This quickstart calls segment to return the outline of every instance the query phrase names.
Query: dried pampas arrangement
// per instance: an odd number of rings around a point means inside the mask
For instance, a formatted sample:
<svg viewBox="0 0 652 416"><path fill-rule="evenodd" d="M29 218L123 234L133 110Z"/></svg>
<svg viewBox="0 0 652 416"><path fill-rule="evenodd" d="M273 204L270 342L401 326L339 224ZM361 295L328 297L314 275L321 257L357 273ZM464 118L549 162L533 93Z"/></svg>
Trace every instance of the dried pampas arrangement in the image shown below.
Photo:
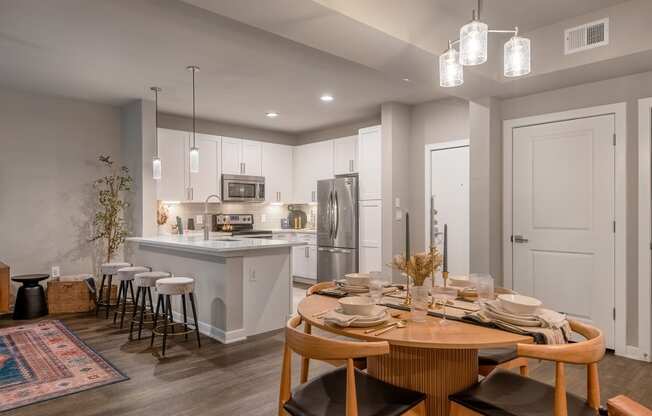
<svg viewBox="0 0 652 416"><path fill-rule="evenodd" d="M414 284L416 286L422 286L425 280L436 270L441 266L443 259L442 255L436 247L432 251L420 253L411 256L409 262L406 262L405 256L401 255L395 256L392 261L391 266L413 278Z"/></svg>

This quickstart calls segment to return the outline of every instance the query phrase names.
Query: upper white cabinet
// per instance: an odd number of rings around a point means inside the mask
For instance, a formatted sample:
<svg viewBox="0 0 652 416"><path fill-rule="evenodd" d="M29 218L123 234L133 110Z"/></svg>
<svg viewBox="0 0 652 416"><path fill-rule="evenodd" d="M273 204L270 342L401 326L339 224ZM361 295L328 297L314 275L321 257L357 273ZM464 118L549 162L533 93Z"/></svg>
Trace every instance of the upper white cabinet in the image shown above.
<svg viewBox="0 0 652 416"><path fill-rule="evenodd" d="M351 136L333 140L333 170L335 175L353 173L357 172L358 136Z"/></svg>
<svg viewBox="0 0 652 416"><path fill-rule="evenodd" d="M323 179L328 179L333 177L333 140L328 140L294 147L294 167L293 171L294 189L294 197L292 202L299 203L304 203L317 202L317 181Z"/></svg>
<svg viewBox="0 0 652 416"><path fill-rule="evenodd" d="M269 143L263 143L262 148L262 174L266 179L266 202L292 202L293 196L293 183L292 179L293 171L293 150L292 146Z"/></svg>
<svg viewBox="0 0 652 416"><path fill-rule="evenodd" d="M187 173L187 159L189 132L165 129L158 129L159 156L162 164L162 176L157 185L157 197L159 200L180 201L187 200L187 184L188 180Z"/></svg>
<svg viewBox="0 0 652 416"><path fill-rule="evenodd" d="M254 141L240 139L227 137L222 137L222 173L227 174L235 174L261 176L262 168L261 164L262 158L262 143Z"/></svg>
<svg viewBox="0 0 652 416"><path fill-rule="evenodd" d="M196 144L199 149L199 173L189 173L190 177L189 188L191 189L189 199L195 202L203 202L209 195L214 194L221 196L220 191L221 186L220 182L221 168L221 137L204 134L196 134Z"/></svg>
<svg viewBox="0 0 652 416"><path fill-rule="evenodd" d="M358 161L359 183L359 200L376 200L381 199L382 173L382 147L381 126L374 126L365 128L359 130L358 139L358 150L359 156Z"/></svg>
<svg viewBox="0 0 652 416"><path fill-rule="evenodd" d="M359 271L365 273L373 271L382 271L382 205L380 200L369 200L367 201L360 201L359 206Z"/></svg>

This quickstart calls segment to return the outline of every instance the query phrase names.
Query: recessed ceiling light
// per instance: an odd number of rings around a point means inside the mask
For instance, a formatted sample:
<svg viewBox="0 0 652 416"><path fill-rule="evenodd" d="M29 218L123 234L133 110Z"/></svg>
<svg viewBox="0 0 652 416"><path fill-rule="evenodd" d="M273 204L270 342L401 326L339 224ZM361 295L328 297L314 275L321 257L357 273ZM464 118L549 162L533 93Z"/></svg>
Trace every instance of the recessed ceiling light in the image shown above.
<svg viewBox="0 0 652 416"><path fill-rule="evenodd" d="M271 111L269 112L267 112L266 115L268 118L275 118L279 116L279 113Z"/></svg>
<svg viewBox="0 0 652 416"><path fill-rule="evenodd" d="M403 78L402 80L405 82L410 82L412 81L408 78Z"/></svg>
<svg viewBox="0 0 652 416"><path fill-rule="evenodd" d="M333 96L328 94L325 94L321 96L320 99L325 102L330 102L334 100L334 98Z"/></svg>

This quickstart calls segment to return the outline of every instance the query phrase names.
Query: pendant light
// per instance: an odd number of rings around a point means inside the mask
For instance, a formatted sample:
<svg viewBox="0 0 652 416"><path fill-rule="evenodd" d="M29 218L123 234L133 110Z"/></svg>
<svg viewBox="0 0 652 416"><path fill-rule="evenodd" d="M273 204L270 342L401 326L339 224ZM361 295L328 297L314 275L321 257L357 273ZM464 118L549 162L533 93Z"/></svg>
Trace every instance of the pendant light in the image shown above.
<svg viewBox="0 0 652 416"><path fill-rule="evenodd" d="M481 0L477 0L477 7L472 14L472 21L462 27L459 32L459 38L448 43L448 47L439 57L440 87L455 87L463 84L463 66L479 65L487 61L488 33L501 34L512 34L511 38L504 44L504 77L516 77L526 75L531 72L531 44L530 39L519 36L518 26L511 30L503 30L489 29L488 25L480 21ZM454 49L454 45L459 45L459 52Z"/></svg>
<svg viewBox="0 0 652 416"><path fill-rule="evenodd" d="M199 173L199 150L196 145L196 111L195 88L195 73L200 70L198 66L188 66L187 69L192 72L193 98L193 118L192 145L190 148L189 156L190 164L190 173Z"/></svg>
<svg viewBox="0 0 652 416"><path fill-rule="evenodd" d="M161 160L159 157L158 134L158 94L162 89L158 87L154 86L149 89L154 91L155 97L155 154L152 161L152 172L154 180L160 180L162 176L162 171Z"/></svg>
<svg viewBox="0 0 652 416"><path fill-rule="evenodd" d="M462 27L459 34L460 44L460 63L466 66L470 66L482 64L487 61L487 47L489 30L488 25L478 20L479 18L479 11L477 19L475 10L474 9L472 21Z"/></svg>
<svg viewBox="0 0 652 416"><path fill-rule="evenodd" d="M531 73L531 54L530 41L529 39L518 36L518 27L516 27L514 36L504 45L504 77L516 77L525 75Z"/></svg>
<svg viewBox="0 0 652 416"><path fill-rule="evenodd" d="M440 86L445 87L455 87L461 85L463 82L463 68L459 61L459 53L455 50L450 42L448 50L439 57Z"/></svg>

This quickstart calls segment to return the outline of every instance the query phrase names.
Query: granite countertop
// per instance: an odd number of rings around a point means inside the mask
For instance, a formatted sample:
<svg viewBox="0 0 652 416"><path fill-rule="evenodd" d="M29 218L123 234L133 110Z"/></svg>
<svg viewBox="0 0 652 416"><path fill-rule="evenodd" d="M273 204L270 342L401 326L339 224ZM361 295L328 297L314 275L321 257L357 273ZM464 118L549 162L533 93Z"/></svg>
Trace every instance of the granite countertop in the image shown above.
<svg viewBox="0 0 652 416"><path fill-rule="evenodd" d="M135 237L127 238L127 240L138 244L142 246L150 246L209 254L229 253L239 251L260 250L305 245L305 242L295 242L280 240L239 237L223 236L211 236L209 240L204 240L202 235L160 235L162 236L144 237Z"/></svg>

